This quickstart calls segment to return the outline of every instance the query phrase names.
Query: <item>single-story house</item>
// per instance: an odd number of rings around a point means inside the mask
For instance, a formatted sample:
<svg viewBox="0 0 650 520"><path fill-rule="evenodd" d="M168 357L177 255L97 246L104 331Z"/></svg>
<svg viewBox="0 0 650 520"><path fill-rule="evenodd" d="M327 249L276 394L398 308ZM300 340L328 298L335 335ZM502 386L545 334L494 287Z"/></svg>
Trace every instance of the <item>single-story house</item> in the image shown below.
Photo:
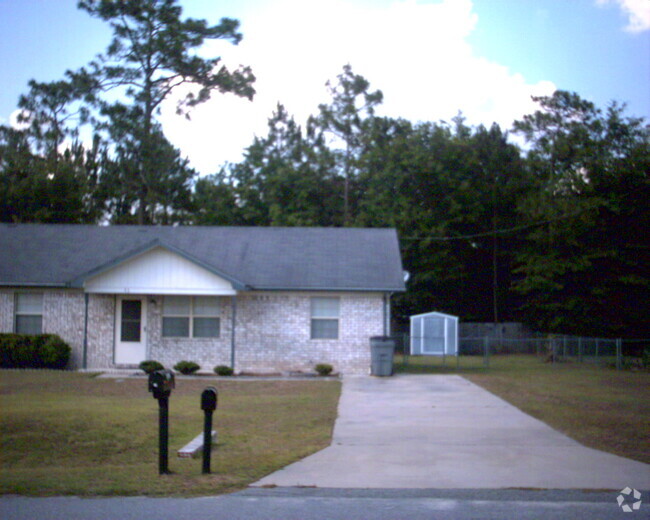
<svg viewBox="0 0 650 520"><path fill-rule="evenodd" d="M180 360L196 361L207 372L217 365L230 365L238 372L311 371L316 363L329 363L342 373L367 373L370 366L369 337L389 334L391 294L405 290L398 240L394 229L159 226L108 226L45 224L0 224L0 332L59 334L72 348L71 368L88 369L131 368L150 358L170 367Z"/></svg>

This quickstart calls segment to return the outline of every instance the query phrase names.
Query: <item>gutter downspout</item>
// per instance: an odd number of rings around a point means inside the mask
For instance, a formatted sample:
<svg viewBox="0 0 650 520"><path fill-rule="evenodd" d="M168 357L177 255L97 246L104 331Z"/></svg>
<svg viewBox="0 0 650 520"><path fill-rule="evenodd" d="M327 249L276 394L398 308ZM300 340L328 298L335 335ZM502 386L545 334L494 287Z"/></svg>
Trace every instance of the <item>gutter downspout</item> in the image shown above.
<svg viewBox="0 0 650 520"><path fill-rule="evenodd" d="M237 303L237 299L236 295L231 297L231 367L234 372L235 368L235 362L236 340L236 336L235 332L236 326Z"/></svg>
<svg viewBox="0 0 650 520"><path fill-rule="evenodd" d="M390 298L392 295L392 293L384 293L383 302L384 303L383 308L383 315L384 320L383 327L383 336L390 336L390 321L391 317Z"/></svg>
<svg viewBox="0 0 650 520"><path fill-rule="evenodd" d="M87 360L88 338L88 317L89 297L89 293L84 293L84 327L83 350L83 355L82 368L85 369L87 368Z"/></svg>

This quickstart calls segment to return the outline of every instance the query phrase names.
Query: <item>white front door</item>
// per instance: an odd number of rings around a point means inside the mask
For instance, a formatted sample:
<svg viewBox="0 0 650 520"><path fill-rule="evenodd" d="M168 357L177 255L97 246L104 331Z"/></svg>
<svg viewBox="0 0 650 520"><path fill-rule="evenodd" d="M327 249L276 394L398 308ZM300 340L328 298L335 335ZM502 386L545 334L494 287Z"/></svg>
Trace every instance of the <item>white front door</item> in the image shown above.
<svg viewBox="0 0 650 520"><path fill-rule="evenodd" d="M117 296L116 321L116 330L115 363L135 365L146 359L146 298L134 296Z"/></svg>

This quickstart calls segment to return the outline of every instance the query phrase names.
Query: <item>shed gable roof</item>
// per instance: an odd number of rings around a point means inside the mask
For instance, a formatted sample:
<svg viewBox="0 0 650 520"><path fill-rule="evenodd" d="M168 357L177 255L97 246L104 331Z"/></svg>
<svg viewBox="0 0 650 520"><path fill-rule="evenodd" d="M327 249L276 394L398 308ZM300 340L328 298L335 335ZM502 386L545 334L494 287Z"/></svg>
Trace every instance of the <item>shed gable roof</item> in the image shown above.
<svg viewBox="0 0 650 520"><path fill-rule="evenodd" d="M231 282L236 289L273 290L335 290L404 291L401 259L396 232L391 229L331 228L226 227L97 226L75 225L3 224L0 228L0 285L29 286L81 286L84 280L154 247L162 247Z"/></svg>

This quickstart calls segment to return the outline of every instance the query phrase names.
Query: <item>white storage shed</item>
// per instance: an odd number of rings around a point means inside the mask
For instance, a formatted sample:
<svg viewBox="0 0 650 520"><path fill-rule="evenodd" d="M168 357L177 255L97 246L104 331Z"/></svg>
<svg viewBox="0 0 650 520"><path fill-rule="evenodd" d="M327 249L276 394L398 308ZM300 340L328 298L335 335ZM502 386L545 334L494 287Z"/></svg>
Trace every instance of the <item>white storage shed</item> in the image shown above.
<svg viewBox="0 0 650 520"><path fill-rule="evenodd" d="M458 352L458 317L438 312L430 312L425 314L415 315L410 317L410 355L423 355L456 356Z"/></svg>

